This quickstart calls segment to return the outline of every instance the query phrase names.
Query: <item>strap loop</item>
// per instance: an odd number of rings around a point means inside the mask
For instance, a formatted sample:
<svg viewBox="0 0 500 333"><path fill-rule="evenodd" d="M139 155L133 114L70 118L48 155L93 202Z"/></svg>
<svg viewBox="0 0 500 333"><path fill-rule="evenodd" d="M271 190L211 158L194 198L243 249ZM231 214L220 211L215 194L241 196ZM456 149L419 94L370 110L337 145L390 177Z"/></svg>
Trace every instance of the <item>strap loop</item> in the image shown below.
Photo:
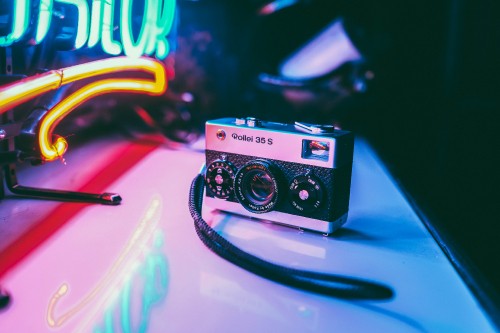
<svg viewBox="0 0 500 333"><path fill-rule="evenodd" d="M189 209L194 222L196 232L201 241L211 250L226 260L259 276L288 286L328 296L346 299L362 299L381 300L393 298L393 292L391 288L381 284L352 277L311 271L301 270L280 265L267 261L246 252L232 244L210 227L203 219L201 214L202 208L204 185L204 176L200 174L192 181L189 198Z"/></svg>

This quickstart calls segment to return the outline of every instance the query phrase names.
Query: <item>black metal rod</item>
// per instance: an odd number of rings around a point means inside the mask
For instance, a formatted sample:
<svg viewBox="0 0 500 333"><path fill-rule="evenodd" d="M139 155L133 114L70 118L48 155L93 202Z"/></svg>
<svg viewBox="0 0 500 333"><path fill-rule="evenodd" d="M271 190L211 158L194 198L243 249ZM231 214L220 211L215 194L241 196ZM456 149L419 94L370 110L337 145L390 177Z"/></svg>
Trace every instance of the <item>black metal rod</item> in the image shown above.
<svg viewBox="0 0 500 333"><path fill-rule="evenodd" d="M14 194L21 196L44 199L48 199L62 201L84 202L89 203L98 203L108 205L119 205L123 199L117 193L91 193L70 191L60 190L46 189L24 186L18 184L14 165L10 165L6 166L5 173L6 184L9 190Z"/></svg>

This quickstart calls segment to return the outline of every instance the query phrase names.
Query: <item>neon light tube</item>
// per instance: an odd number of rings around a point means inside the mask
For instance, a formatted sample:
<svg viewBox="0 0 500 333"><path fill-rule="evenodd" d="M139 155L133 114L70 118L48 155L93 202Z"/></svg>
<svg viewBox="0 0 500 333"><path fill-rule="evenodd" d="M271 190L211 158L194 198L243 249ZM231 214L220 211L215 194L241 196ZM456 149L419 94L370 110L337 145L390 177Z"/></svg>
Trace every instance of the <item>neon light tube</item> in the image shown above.
<svg viewBox="0 0 500 333"><path fill-rule="evenodd" d="M61 86L62 78L62 72L54 70L31 77L29 77L5 86L0 87L0 114L1 114L40 95L49 91L57 89Z"/></svg>
<svg viewBox="0 0 500 333"><path fill-rule="evenodd" d="M77 34L74 46L76 50L83 47L86 42L88 38L89 26L89 9L88 4L86 0L55 0L61 3L73 5L77 7L78 13L78 23Z"/></svg>
<svg viewBox="0 0 500 333"><path fill-rule="evenodd" d="M171 50L167 37L171 32L175 20L176 10L176 0L143 0L143 11L141 29L136 40L133 29L134 4L134 0L123 0L118 3L114 0L85 0L14 0L12 17L13 15L12 33L0 37L0 47L8 46L20 40L26 32L31 19L31 12L30 1L38 1L39 10L37 26L34 32L34 44L40 44L46 37L51 25L54 8L54 1L66 5L74 6L78 12L78 18L76 24L76 35L73 47L79 49L86 46L90 48L94 47L100 42L104 52L111 55L118 55L123 52L127 56L138 57L144 55L151 55L156 52L156 57L163 60ZM114 40L115 32L118 28L121 40ZM121 16L115 22L115 10Z"/></svg>
<svg viewBox="0 0 500 333"><path fill-rule="evenodd" d="M96 81L83 87L60 102L49 111L40 122L40 129L38 135L40 152L44 161L51 161L62 157L68 146L66 140L62 137L58 137L53 142L53 130L63 118L77 107L87 101L97 96L106 94L119 92L142 93L153 95L160 95L166 90L166 81L164 68L159 62L151 62L145 66L141 66L139 70L150 72L154 75L154 80L134 79L107 79ZM131 69L118 61L114 60L123 71ZM74 77L79 77L80 73L72 73ZM135 59L133 64L137 64L137 61L142 59Z"/></svg>
<svg viewBox="0 0 500 333"><path fill-rule="evenodd" d="M12 45L16 41L20 39L24 34L28 28L29 18L30 13L29 0L15 0L13 6L13 15L12 32L6 36L0 36L0 47L4 47Z"/></svg>
<svg viewBox="0 0 500 333"><path fill-rule="evenodd" d="M66 115L79 105L96 96L114 92L122 92L145 93L151 95L161 95L166 89L167 85L165 69L162 63L153 59L143 58L115 57L74 66L55 71L51 71L34 77L30 77L0 88L0 114L35 97L69 83L105 74L133 71L140 71L150 73L155 77L151 80L128 78L98 80L85 86L62 101L46 114L41 121L39 135L40 151L44 160L49 161L62 157L67 148L67 141L63 138L58 138L52 143L52 134L55 127Z"/></svg>
<svg viewBox="0 0 500 333"><path fill-rule="evenodd" d="M70 67L62 69L63 75L63 84L69 83L95 76L112 73L117 73L127 71L141 71L148 72L156 76L158 82L165 81L165 72L163 64L155 59L143 57L141 58L133 58L121 56L91 62Z"/></svg>
<svg viewBox="0 0 500 333"><path fill-rule="evenodd" d="M125 54L132 57L137 57L145 53L146 47L151 44L150 40L154 41L151 37L151 33L156 20L156 14L152 9L157 9L158 5L157 0L155 1L148 0L144 2L144 9L143 18L140 31L137 42L133 42L132 17L132 9L133 0L122 0L121 13L121 37Z"/></svg>
<svg viewBox="0 0 500 333"><path fill-rule="evenodd" d="M101 17L102 19L101 41L103 50L108 54L117 55L121 53L122 49L121 44L117 41L113 39L114 23L114 1L105 1L102 8L103 12Z"/></svg>
<svg viewBox="0 0 500 333"><path fill-rule="evenodd" d="M102 30L102 19L104 2L100 0L95 0L92 4L92 12L91 24L88 43L87 47L92 48L97 44L101 38Z"/></svg>
<svg viewBox="0 0 500 333"><path fill-rule="evenodd" d="M41 74L23 79L14 83L0 87L0 114L1 114L33 98L49 91L57 89L63 85L90 77L106 74L127 71L144 71L152 73L159 76L158 65L162 68L162 77L165 77L164 69L162 64L155 60L147 58L139 58L115 57L82 64L58 70L54 70Z"/></svg>
<svg viewBox="0 0 500 333"><path fill-rule="evenodd" d="M35 43L37 44L41 43L46 36L50 26L51 22L53 4L53 0L40 0L38 21L36 34L35 35Z"/></svg>
<svg viewBox="0 0 500 333"><path fill-rule="evenodd" d="M176 4L175 0L165 0L164 4L163 9L159 14L157 21L155 34L156 38L151 40L157 45L150 46L154 49L156 46L156 55L159 59L163 59L167 56L170 51L170 46L166 36L170 34L172 29L175 18L175 14ZM149 52L148 48L145 52Z"/></svg>

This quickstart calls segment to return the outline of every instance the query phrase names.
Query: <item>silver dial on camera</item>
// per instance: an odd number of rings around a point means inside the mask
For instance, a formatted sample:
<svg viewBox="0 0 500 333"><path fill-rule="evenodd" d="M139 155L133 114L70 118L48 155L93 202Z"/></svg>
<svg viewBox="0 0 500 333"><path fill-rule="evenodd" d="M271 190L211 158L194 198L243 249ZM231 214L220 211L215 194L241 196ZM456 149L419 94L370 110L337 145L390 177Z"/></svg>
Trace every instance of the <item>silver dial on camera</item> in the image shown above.
<svg viewBox="0 0 500 333"><path fill-rule="evenodd" d="M263 160L254 160L243 166L237 173L235 177L235 195L242 206L249 211L255 213L265 213L273 210L277 203L279 198L278 176L279 170L270 162Z"/></svg>
<svg viewBox="0 0 500 333"><path fill-rule="evenodd" d="M209 189L217 198L224 199L228 198L232 194L234 190L234 179L235 169L233 165L229 162L225 161L215 161L208 166L206 173L206 182Z"/></svg>
<svg viewBox="0 0 500 333"><path fill-rule="evenodd" d="M323 186L319 180L315 177L309 174L301 175L295 177L290 184L289 188L289 192L290 202L294 208L300 211L306 211L308 212L317 209L321 206L323 199Z"/></svg>

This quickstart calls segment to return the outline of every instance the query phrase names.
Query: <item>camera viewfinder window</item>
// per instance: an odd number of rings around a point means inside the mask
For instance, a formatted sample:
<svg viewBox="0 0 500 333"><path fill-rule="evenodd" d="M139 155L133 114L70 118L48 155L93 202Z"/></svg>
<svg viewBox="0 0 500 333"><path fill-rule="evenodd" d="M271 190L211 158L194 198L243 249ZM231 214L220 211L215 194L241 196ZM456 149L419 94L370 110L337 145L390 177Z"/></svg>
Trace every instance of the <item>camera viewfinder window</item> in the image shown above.
<svg viewBox="0 0 500 333"><path fill-rule="evenodd" d="M303 140L302 143L302 155L301 155L303 159L315 160L328 161L329 157L330 143L321 141L311 140Z"/></svg>

